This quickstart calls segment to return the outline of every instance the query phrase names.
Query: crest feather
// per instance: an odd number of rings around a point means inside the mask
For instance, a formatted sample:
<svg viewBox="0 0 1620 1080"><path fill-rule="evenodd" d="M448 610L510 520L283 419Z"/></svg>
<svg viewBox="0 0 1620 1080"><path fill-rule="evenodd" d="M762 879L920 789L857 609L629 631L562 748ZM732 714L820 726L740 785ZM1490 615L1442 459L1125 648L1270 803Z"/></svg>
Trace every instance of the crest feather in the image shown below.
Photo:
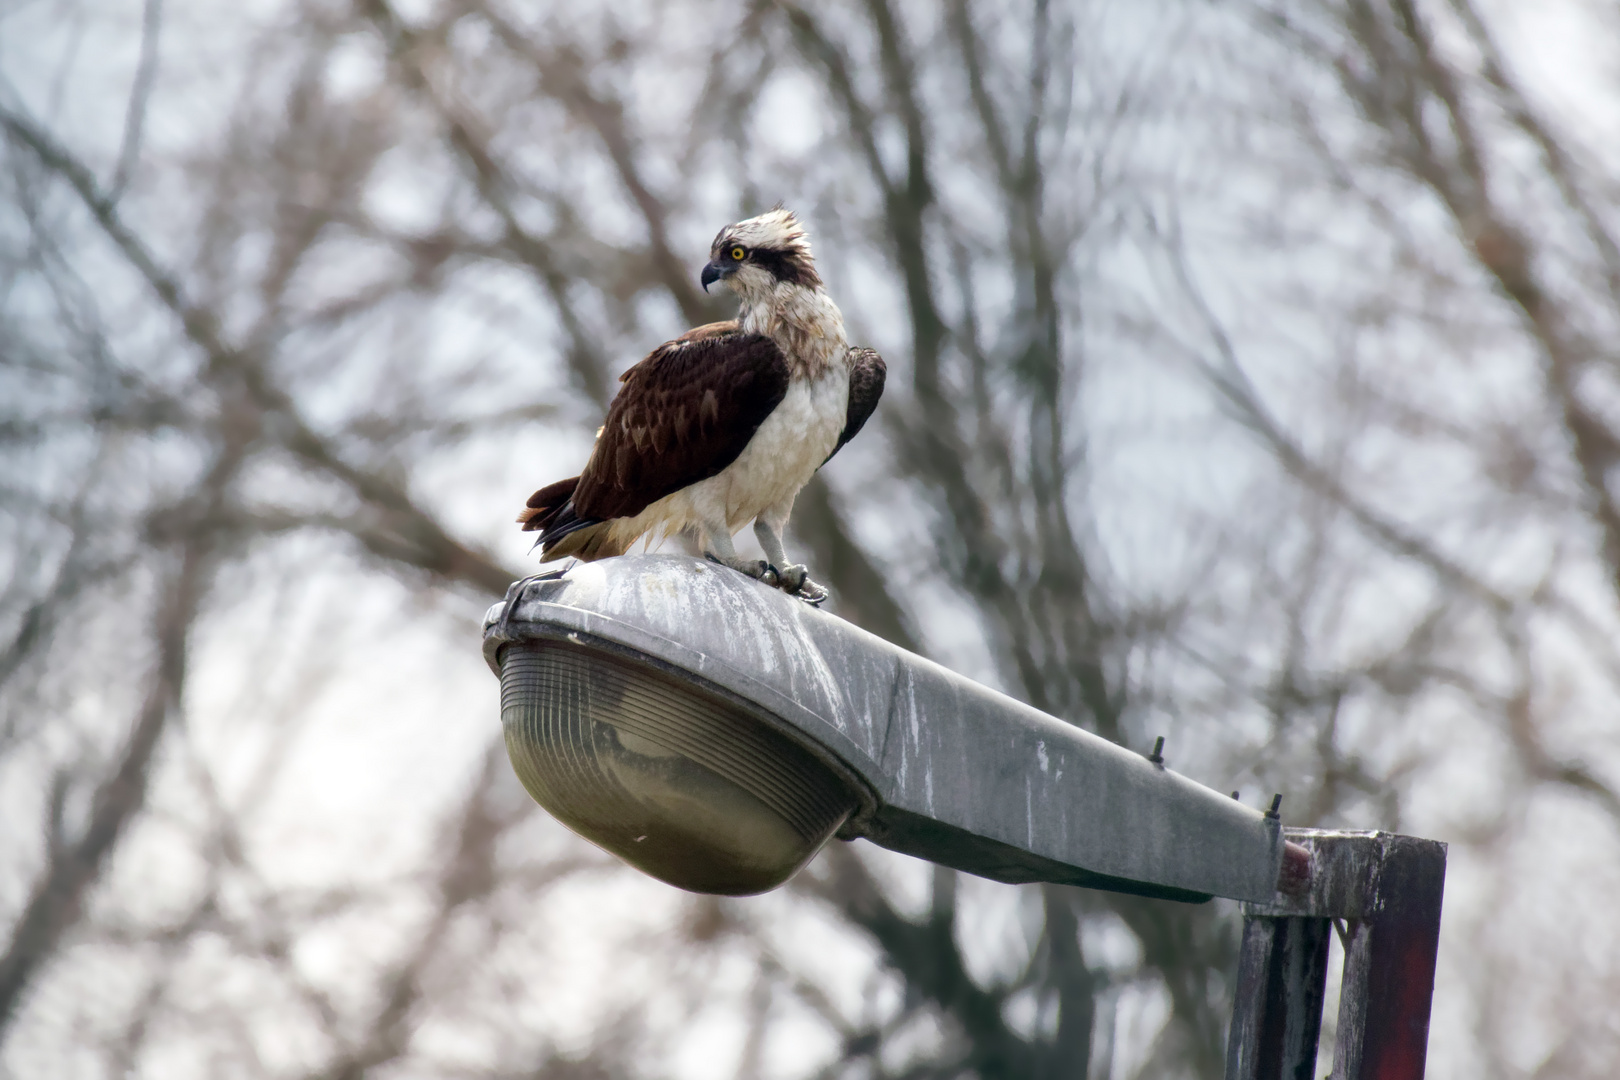
<svg viewBox="0 0 1620 1080"><path fill-rule="evenodd" d="M717 253L724 247L735 243L748 248L779 251L808 260L812 258L811 246L806 231L793 212L779 203L769 211L751 218L726 226L716 237L711 250Z"/></svg>

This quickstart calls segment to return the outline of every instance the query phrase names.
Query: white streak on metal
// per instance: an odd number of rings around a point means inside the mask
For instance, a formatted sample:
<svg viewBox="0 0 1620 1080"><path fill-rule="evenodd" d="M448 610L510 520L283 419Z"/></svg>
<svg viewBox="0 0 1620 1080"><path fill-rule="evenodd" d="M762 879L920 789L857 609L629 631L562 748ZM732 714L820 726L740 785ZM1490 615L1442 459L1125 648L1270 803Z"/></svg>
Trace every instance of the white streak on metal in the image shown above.
<svg viewBox="0 0 1620 1080"><path fill-rule="evenodd" d="M1032 779L1026 775L1024 785L1026 820L1026 833L1025 842L1033 848L1034 840L1033 817L1033 800Z"/></svg>

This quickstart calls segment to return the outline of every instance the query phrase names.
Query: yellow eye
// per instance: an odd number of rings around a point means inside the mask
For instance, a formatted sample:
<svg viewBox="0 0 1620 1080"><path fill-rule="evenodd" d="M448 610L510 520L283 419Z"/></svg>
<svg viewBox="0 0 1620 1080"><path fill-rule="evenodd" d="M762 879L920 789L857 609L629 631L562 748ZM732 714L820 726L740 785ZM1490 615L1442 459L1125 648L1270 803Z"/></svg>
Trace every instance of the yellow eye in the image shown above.
<svg viewBox="0 0 1620 1080"><path fill-rule="evenodd" d="M740 261L744 259L746 253L744 247L738 246L731 249L730 255L733 260Z"/></svg>

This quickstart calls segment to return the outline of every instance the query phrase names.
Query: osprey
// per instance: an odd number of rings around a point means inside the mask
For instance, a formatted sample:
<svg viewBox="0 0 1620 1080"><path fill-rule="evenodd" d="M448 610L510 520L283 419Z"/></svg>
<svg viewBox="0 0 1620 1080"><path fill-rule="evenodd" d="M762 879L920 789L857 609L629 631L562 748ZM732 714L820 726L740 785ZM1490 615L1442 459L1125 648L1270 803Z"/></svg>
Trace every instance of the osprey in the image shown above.
<svg viewBox="0 0 1620 1080"><path fill-rule="evenodd" d="M780 208L726 227L717 235L700 279L705 290L718 281L741 301L738 319L698 327L659 347L625 373L589 460L581 474L537 490L518 519L525 531L538 531L543 562L570 556L586 561L622 554L639 539L678 536L711 559L817 604L827 596L802 565L788 563L781 537L797 494L817 470L857 433L875 409L884 385L886 366L874 350L849 347L841 314L822 286L804 229L790 211ZM750 520L767 560L743 560L734 551L732 536Z"/></svg>

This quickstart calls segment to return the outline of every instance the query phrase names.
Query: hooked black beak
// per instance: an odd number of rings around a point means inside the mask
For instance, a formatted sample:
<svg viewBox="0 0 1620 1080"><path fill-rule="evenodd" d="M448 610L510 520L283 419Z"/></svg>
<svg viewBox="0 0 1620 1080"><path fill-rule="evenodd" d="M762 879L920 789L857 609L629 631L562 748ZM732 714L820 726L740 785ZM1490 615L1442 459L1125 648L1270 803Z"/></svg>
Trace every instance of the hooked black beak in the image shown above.
<svg viewBox="0 0 1620 1080"><path fill-rule="evenodd" d="M711 261L703 269L700 276L700 283L706 293L710 285L719 280L723 276L721 264Z"/></svg>

